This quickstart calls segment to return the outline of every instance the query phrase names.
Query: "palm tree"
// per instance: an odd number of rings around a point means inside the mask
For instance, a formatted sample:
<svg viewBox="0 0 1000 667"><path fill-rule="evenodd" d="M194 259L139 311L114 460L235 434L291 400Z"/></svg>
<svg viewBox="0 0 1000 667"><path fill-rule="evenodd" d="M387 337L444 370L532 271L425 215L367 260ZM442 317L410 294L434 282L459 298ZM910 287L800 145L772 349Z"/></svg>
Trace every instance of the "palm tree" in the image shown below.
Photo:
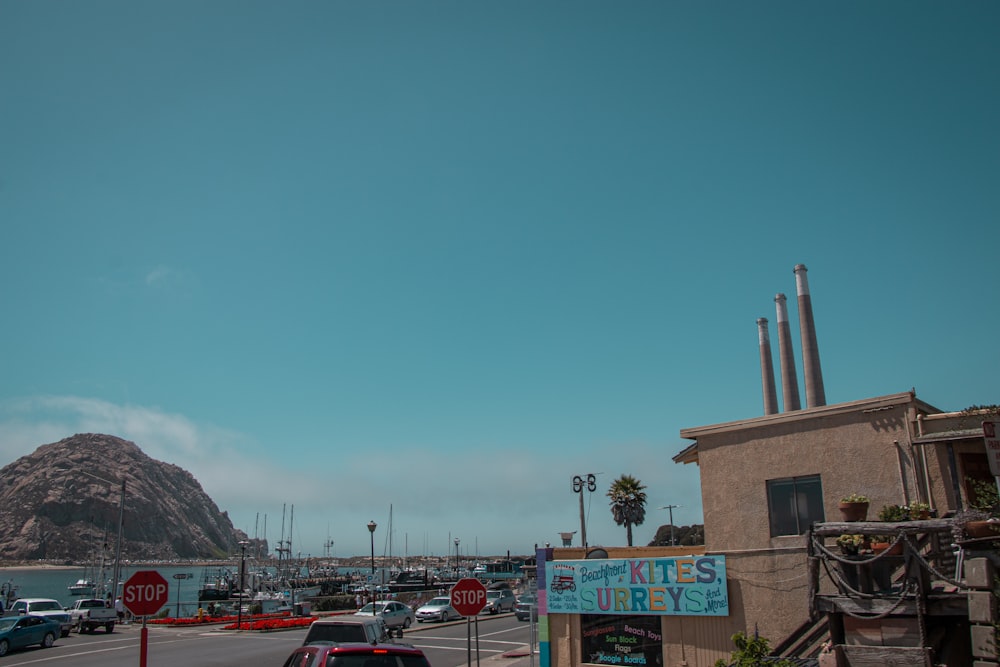
<svg viewBox="0 0 1000 667"><path fill-rule="evenodd" d="M633 546L632 526L643 524L645 517L645 511L646 495L643 490L647 487L637 479L629 475L623 474L613 482L607 495L611 500L610 505L614 520L619 525L625 525L627 532L627 540L628 546Z"/></svg>

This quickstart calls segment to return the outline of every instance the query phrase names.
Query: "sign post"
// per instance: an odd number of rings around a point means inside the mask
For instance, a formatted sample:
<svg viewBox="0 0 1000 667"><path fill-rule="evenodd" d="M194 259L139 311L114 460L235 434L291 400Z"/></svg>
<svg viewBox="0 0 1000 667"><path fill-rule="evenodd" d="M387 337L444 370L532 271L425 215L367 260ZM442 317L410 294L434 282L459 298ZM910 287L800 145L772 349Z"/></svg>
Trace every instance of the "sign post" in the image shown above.
<svg viewBox="0 0 1000 667"><path fill-rule="evenodd" d="M475 578L462 578L452 588L450 594L451 605L463 616L467 617L467 653L468 665L471 667L471 627L472 617L477 617L486 605L486 588L482 582ZM476 628L477 652L477 666L479 663L478 638L478 617Z"/></svg>
<svg viewBox="0 0 1000 667"><path fill-rule="evenodd" d="M133 615L142 617L142 624L140 638L140 667L146 667L147 663L148 632L146 622L147 616L157 613L168 600L168 591L169 587L167 581L155 570L136 571L124 584L122 599L123 604Z"/></svg>

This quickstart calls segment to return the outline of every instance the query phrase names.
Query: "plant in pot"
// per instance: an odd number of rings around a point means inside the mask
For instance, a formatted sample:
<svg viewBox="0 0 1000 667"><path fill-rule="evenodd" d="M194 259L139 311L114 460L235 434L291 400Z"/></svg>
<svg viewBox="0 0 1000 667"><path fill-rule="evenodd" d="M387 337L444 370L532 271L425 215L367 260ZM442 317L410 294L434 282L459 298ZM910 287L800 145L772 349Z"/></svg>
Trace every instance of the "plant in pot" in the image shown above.
<svg viewBox="0 0 1000 667"><path fill-rule="evenodd" d="M866 496L858 494L851 494L840 499L839 509L843 517L844 521L852 522L857 521L863 521L867 518L867 514L869 505L869 500Z"/></svg>
<svg viewBox="0 0 1000 667"><path fill-rule="evenodd" d="M953 532L957 540L971 538L1000 537L1000 495L994 483L981 480L967 479L967 486L970 492L970 505L969 509L959 511L953 518L955 528Z"/></svg>
<svg viewBox="0 0 1000 667"><path fill-rule="evenodd" d="M908 507L895 504L886 504L879 510L878 517L879 521L884 522L896 523L908 521L912 518ZM873 552L878 553L892 548L892 553L899 553L902 549L902 545L900 542L892 543L897 537L892 535L873 536L871 545Z"/></svg>
<svg viewBox="0 0 1000 667"><path fill-rule="evenodd" d="M928 503L918 502L914 502L905 507L908 511L910 520L925 520L931 517L930 505Z"/></svg>
<svg viewBox="0 0 1000 667"><path fill-rule="evenodd" d="M866 539L864 535L858 534L842 534L837 538L836 543L845 555L858 555L860 551L866 547Z"/></svg>

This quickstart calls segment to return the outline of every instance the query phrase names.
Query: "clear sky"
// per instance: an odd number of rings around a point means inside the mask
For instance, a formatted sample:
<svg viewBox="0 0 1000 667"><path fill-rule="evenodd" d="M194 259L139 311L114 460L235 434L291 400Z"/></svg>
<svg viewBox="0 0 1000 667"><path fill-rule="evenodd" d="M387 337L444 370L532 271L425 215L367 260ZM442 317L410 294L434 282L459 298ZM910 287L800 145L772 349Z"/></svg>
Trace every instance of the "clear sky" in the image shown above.
<svg viewBox="0 0 1000 667"><path fill-rule="evenodd" d="M368 520L377 521L376 552L386 554L391 506L393 555L445 554L458 536L463 555L522 554L581 526L573 475L597 473L598 492L585 495L590 544L625 544L625 529L614 524L605 494L613 478L631 473L648 486L648 520L635 529L635 544L648 544L672 504L677 525L702 522L697 468L670 461L687 444L679 430L763 415L756 318L768 317L777 360L774 294L786 292L799 357L793 266L807 264L828 404L916 389L918 397L945 411L1000 401L997 288L1000 284L1000 2L881 1L877 2L573 2L0 0L0 359L0 464L78 432L103 432L135 441L148 455L189 470L240 529L278 541L283 509L294 507L293 552L342 556L369 553Z"/></svg>

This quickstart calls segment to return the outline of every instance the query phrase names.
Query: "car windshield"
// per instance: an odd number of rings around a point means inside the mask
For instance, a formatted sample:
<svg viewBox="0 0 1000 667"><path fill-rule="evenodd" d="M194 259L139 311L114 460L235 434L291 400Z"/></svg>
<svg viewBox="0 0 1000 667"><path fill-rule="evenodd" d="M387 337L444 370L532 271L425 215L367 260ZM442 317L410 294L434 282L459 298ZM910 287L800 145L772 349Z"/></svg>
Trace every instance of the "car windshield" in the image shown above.
<svg viewBox="0 0 1000 667"><path fill-rule="evenodd" d="M375 607L373 604L369 603L362 607L358 612L364 614L372 614ZM379 605L378 608L380 612L384 609L384 605Z"/></svg>
<svg viewBox="0 0 1000 667"><path fill-rule="evenodd" d="M428 602L426 606L436 607L439 606L446 606L450 604L450 598L434 598Z"/></svg>
<svg viewBox="0 0 1000 667"><path fill-rule="evenodd" d="M30 604L32 612L43 611L50 611L54 610L58 611L62 611L62 607L55 601L42 601Z"/></svg>

